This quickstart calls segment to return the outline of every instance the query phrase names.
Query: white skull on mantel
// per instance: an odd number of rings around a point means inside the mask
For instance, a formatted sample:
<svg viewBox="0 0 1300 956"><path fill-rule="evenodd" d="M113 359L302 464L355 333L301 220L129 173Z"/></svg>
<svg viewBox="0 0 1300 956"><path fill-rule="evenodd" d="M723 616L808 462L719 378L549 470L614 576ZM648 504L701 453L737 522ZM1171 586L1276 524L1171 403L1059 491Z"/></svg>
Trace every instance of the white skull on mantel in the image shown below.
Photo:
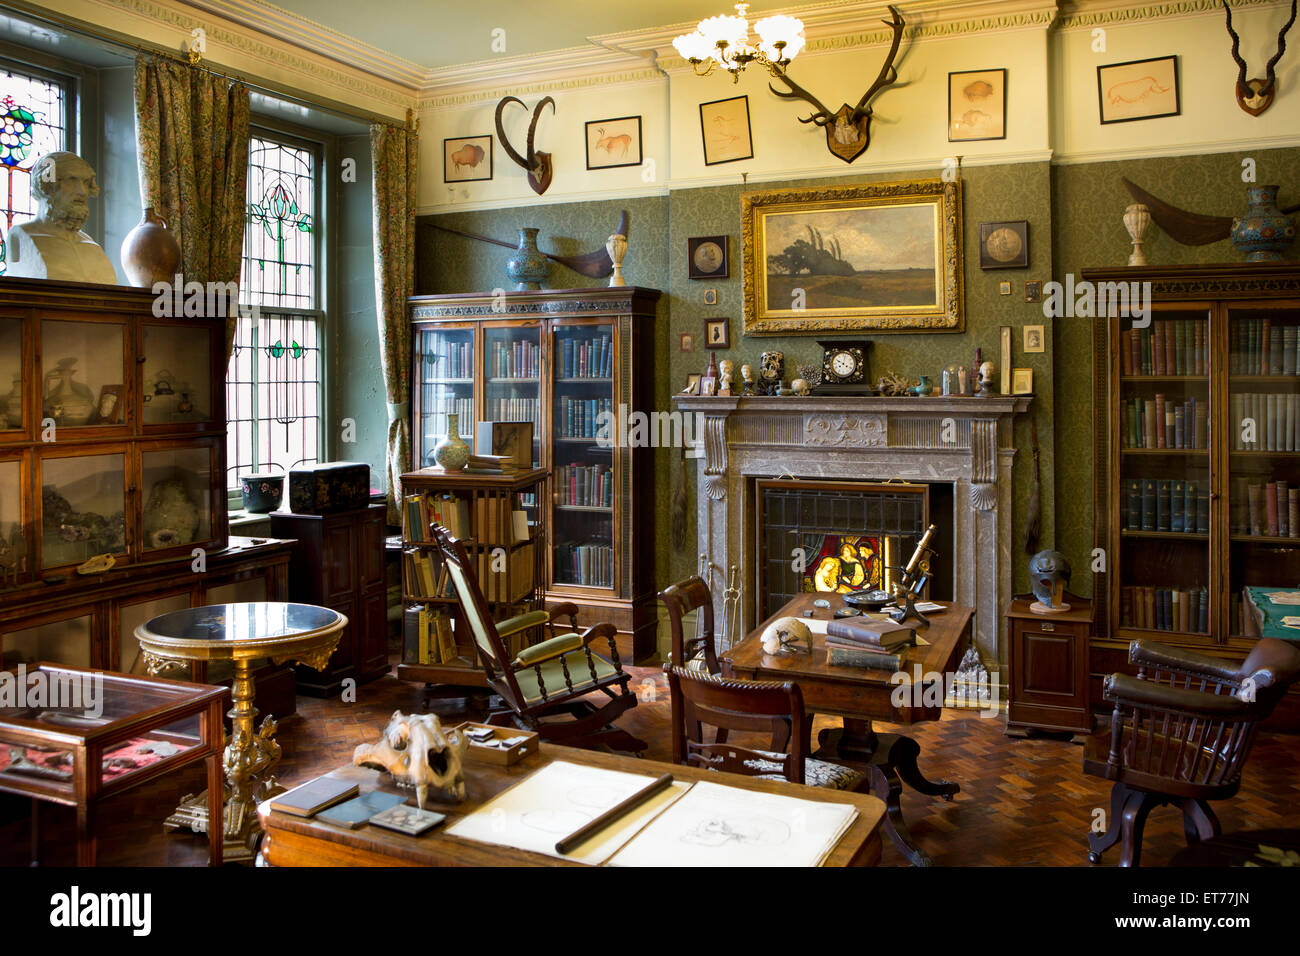
<svg viewBox="0 0 1300 956"><path fill-rule="evenodd" d="M458 731L444 731L437 714L405 715L399 710L394 712L378 744L361 744L355 748L353 762L357 765L388 771L397 785L416 789L418 806L423 810L429 788L446 791L456 803L464 798L463 760L469 741Z"/></svg>

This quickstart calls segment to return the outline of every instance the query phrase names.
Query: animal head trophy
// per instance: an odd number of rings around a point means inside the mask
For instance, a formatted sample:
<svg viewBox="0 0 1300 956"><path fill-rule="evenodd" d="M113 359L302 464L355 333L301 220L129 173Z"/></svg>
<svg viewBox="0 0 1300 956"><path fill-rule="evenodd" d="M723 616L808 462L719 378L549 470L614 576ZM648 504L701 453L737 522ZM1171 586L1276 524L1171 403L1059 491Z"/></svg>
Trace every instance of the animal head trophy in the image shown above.
<svg viewBox="0 0 1300 956"><path fill-rule="evenodd" d="M1253 116L1259 116L1272 105L1276 91L1276 66L1286 51L1285 36L1297 18L1297 0L1292 0L1290 17L1279 32L1276 53L1266 64L1264 78L1247 78L1247 64L1240 54L1240 37L1233 29L1231 7L1223 0L1226 16L1227 29L1232 39L1231 55L1238 66L1238 75L1235 87L1236 100L1243 110Z"/></svg>
<svg viewBox="0 0 1300 956"><path fill-rule="evenodd" d="M852 108L846 103L833 113L809 92L797 84L783 70L775 75L791 89L785 93L769 84L769 89L778 96L789 99L801 99L813 106L815 111L812 115L798 120L802 123L811 123L825 129L828 148L832 154L850 164L867 149L870 140L871 100L880 91L896 83L898 75L894 62L900 43L905 22L896 7L889 5L892 20L881 21L892 28L893 36L890 49L876 79Z"/></svg>
<svg viewBox="0 0 1300 956"><path fill-rule="evenodd" d="M548 96L541 100L533 110L526 141L526 158L522 156L512 147L505 134L502 122L502 113L508 103L514 102L527 109L527 105L514 96L506 96L499 101L496 108L495 121L497 134L502 146L511 160L526 171L529 185L537 195L544 194L551 183L553 174L552 155L548 151L535 151L534 144L536 126L543 108L550 104L554 115L555 105L553 98Z"/></svg>
<svg viewBox="0 0 1300 956"><path fill-rule="evenodd" d="M353 761L355 765L388 771L398 786L415 788L418 806L423 810L429 788L444 791L455 801L462 800L466 794L462 768L468 741L460 732L444 732L436 714L404 715L400 710L394 712L378 744L361 744L355 748Z"/></svg>

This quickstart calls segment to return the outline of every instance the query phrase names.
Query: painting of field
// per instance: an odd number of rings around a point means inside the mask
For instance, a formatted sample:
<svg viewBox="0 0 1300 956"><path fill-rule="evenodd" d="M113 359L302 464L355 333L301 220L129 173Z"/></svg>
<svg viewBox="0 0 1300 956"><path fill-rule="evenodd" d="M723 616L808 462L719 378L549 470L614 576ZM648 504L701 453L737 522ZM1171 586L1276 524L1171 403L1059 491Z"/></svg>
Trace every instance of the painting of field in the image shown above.
<svg viewBox="0 0 1300 956"><path fill-rule="evenodd" d="M940 306L942 270L939 255L938 228L939 206L933 202L814 210L772 211L762 217L766 270L763 311L770 314L798 308L814 313L820 310L933 310ZM802 303L797 290L803 290Z"/></svg>

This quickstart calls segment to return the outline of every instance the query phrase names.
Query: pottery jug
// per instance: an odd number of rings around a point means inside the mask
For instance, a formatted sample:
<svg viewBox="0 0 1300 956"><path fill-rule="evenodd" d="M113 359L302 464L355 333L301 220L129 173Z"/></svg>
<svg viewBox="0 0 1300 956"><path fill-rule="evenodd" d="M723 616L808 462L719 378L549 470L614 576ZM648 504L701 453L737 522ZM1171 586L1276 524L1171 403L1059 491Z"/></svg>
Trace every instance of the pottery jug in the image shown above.
<svg viewBox="0 0 1300 956"><path fill-rule="evenodd" d="M170 232L164 219L156 214L153 206L145 208L141 222L129 232L122 242L121 257L123 269L131 283L138 287L151 288L155 282L171 282L177 271L180 261L180 247L174 235Z"/></svg>
<svg viewBox="0 0 1300 956"><path fill-rule="evenodd" d="M458 423L459 415L455 413L448 413L448 434L437 443L433 451L434 460L446 471L457 471L463 469L467 463L470 453L469 447L465 441L461 439L458 433Z"/></svg>
<svg viewBox="0 0 1300 956"><path fill-rule="evenodd" d="M1248 206L1244 215L1233 220L1231 235L1234 246L1245 255L1246 261L1255 262L1282 261L1284 253L1296 239L1296 226L1294 220L1282 213L1277 206L1278 185L1251 186L1247 189Z"/></svg>
<svg viewBox="0 0 1300 956"><path fill-rule="evenodd" d="M88 423L94 411L94 397L89 387L73 380L75 359L64 359L59 362L56 368L45 374L44 414L60 425L83 425Z"/></svg>
<svg viewBox="0 0 1300 956"><path fill-rule="evenodd" d="M550 263L546 256L538 250L536 241L539 229L529 227L519 229L519 243L514 255L506 262L506 270L510 279L516 283L516 290L540 290L540 284L549 275Z"/></svg>

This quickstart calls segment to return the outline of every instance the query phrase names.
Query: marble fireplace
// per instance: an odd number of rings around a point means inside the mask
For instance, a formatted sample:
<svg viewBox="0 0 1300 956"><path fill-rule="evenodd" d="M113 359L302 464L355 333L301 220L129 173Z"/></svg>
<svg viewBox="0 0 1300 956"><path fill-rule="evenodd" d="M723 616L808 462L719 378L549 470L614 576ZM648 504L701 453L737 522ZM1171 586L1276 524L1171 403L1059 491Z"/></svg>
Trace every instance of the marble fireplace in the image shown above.
<svg viewBox="0 0 1300 956"><path fill-rule="evenodd" d="M976 608L972 626L975 643L986 666L1006 683L1008 655L1001 618L1012 593L1012 419L1029 408L1031 396L923 398L785 397L705 397L676 395L674 406L700 423L691 453L697 458L696 498L699 564L706 569L723 647L739 639L764 617L759 599L756 480L763 478L876 481L900 478L908 482L952 484L953 490L952 544L953 600ZM725 623L723 600L729 569L739 568L739 619Z"/></svg>

